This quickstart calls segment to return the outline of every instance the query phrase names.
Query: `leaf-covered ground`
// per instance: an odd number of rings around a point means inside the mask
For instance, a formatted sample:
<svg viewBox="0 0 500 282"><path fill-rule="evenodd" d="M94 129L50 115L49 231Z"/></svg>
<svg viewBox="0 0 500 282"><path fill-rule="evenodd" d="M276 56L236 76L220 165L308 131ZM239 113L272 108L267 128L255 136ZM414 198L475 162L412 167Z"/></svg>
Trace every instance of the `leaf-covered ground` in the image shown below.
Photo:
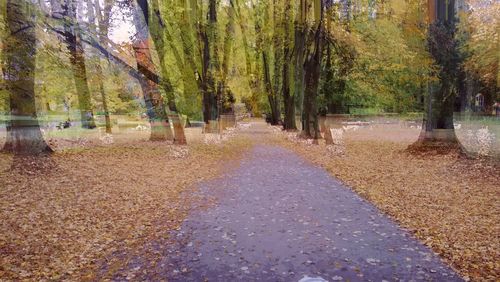
<svg viewBox="0 0 500 282"><path fill-rule="evenodd" d="M107 145L79 144L66 144L67 149L58 151L49 159L32 159L14 160L8 155L0 154L0 278L7 280L75 280L105 277L128 262L126 258L112 254L132 253L148 242L158 241L158 237L164 237L167 230L177 230L189 211L191 198L189 196L198 182L215 177L252 145L250 139L239 136L223 142L210 140L183 147L134 140ZM465 277L476 281L495 280L500 277L499 206L499 182L500 168L497 164L482 160L472 160L450 155L413 156L403 151L413 139L397 137L392 142L386 133L384 139L373 138L375 132L367 132L351 137L347 136L343 146L308 145L303 142L291 142L285 139L299 140L282 133L266 141L292 149L315 164L320 165L411 231L421 240L444 258ZM103 274L98 265L109 258L117 260L105 263L111 267ZM254 138L268 138L257 134ZM18 164L11 169L12 161Z"/></svg>
<svg viewBox="0 0 500 282"><path fill-rule="evenodd" d="M0 154L0 278L7 280L79 280L85 277L91 280L96 270L96 262L115 251L133 249L159 234L156 222L163 218L162 228L175 229L186 215L189 205L184 204L181 194L198 182L215 177L221 173L225 163L235 160L249 145L248 141L235 137L221 145L196 144L185 147L173 146L165 143L137 141L106 146L86 146L56 151L50 158L13 160L10 155ZM11 168L12 161L17 165Z"/></svg>
<svg viewBox="0 0 500 282"><path fill-rule="evenodd" d="M410 140L399 140L395 142L373 138L362 138L362 133L346 138L343 145L330 147L323 145L309 145L296 139L293 133L278 133L281 138L280 144L297 152L314 163L323 167L362 196L370 201L405 227L414 232L416 236L445 259L465 277L477 281L496 281L500 275L500 243L498 239L500 232L500 189L500 165L490 160L468 159L454 155L437 155L415 156L405 152ZM367 135L375 135L367 131Z"/></svg>

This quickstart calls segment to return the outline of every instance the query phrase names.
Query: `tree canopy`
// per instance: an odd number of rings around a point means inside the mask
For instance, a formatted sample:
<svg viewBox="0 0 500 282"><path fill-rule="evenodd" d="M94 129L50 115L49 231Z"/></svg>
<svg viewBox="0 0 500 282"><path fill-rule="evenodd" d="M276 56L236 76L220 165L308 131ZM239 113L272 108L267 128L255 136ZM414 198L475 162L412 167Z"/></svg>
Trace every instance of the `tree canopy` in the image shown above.
<svg viewBox="0 0 500 282"><path fill-rule="evenodd" d="M326 114L399 113L430 111L429 102L445 96L448 102L433 107L435 118L458 109L470 109L476 94L484 95L489 108L499 99L498 3L494 1L473 0L444 2L440 0L426 1L421 0L403 1L346 0L336 1L314 0L289 1L283 0L185 0L179 1L133 0L51 0L23 1L33 13L36 47L34 86L36 108L40 119L49 114L62 113L81 121L84 127L94 127L94 116L106 116L106 131L110 132L110 114L138 114L146 112L151 120L157 119L169 122L168 114L181 114L192 120L202 120L208 125L218 120L221 115L232 111L234 103L243 103L255 116L266 115L272 124L283 123L286 130L302 129L307 137L318 138L317 116ZM9 32L8 10L12 8L12 0L1 4L0 32L3 58L14 38ZM7 114L12 98L7 89L4 76L0 93L0 109ZM439 30L439 16L453 24ZM455 64L454 70L447 67L446 62ZM433 126L444 126L436 119ZM433 24L433 15L437 17L438 24Z"/></svg>

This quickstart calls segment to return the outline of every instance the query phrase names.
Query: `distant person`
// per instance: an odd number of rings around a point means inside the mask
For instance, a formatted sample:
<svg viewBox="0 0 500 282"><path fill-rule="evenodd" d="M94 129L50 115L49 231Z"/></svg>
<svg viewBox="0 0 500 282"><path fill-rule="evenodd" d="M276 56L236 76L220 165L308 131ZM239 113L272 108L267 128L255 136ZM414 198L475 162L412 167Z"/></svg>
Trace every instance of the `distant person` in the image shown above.
<svg viewBox="0 0 500 282"><path fill-rule="evenodd" d="M67 128L71 127L71 122L69 118L64 122L63 127L63 128Z"/></svg>
<svg viewBox="0 0 500 282"><path fill-rule="evenodd" d="M495 116L500 117L500 102L495 102L494 106L493 104L493 108L494 112L493 110Z"/></svg>
<svg viewBox="0 0 500 282"><path fill-rule="evenodd" d="M66 121L62 122L61 122L55 127L59 130L65 129L71 127L71 120L68 118Z"/></svg>
<svg viewBox="0 0 500 282"><path fill-rule="evenodd" d="M97 128L96 127L94 120L94 116L92 112L87 112L86 115L86 120L89 124L88 128L91 129Z"/></svg>
<svg viewBox="0 0 500 282"><path fill-rule="evenodd" d="M477 112L484 112L484 105L485 107L484 100L484 96L480 93L478 93L475 97L475 102L474 104L476 113Z"/></svg>

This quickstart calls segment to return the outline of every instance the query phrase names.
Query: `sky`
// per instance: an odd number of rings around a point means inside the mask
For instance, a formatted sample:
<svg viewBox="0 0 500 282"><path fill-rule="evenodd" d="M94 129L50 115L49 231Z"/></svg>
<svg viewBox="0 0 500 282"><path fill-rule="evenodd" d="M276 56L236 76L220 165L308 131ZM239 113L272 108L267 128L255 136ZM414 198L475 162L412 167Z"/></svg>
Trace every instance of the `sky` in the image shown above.
<svg viewBox="0 0 500 282"><path fill-rule="evenodd" d="M135 29L130 15L125 15L118 7L114 7L112 11L112 21L111 19L112 25L110 31L110 39L114 42L119 44L123 43L127 43L131 41L129 38L135 34Z"/></svg>
<svg viewBox="0 0 500 282"><path fill-rule="evenodd" d="M130 37L135 33L135 29L131 23L132 22L123 21L119 21L121 22L116 22L116 23L111 30L110 35L110 39L114 42L119 44L123 43L127 43L130 42Z"/></svg>

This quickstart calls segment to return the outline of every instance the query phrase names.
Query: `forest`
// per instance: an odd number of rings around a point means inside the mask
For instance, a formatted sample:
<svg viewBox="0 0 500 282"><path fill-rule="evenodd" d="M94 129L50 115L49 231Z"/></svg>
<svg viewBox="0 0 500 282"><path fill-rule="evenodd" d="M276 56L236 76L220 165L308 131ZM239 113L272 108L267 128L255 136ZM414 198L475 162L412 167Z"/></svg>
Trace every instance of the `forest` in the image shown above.
<svg viewBox="0 0 500 282"><path fill-rule="evenodd" d="M186 142L181 126L174 126L183 119L204 121L208 130L215 127L220 115L234 112L234 103L242 103L255 118L264 115L272 125L282 124L285 130L300 130L305 138L320 138L318 116L332 114L425 113L425 123L428 133L435 129L453 129L453 112L495 114L498 107L498 3L483 1L438 3L430 9L425 1L223 1L87 1L39 1L35 3L18 3L4 2L2 28L3 82L0 105L6 122L10 111L11 136L16 136L17 120L33 124L28 135L40 141L28 149L35 152L47 149L36 126L48 127L51 115L58 115L77 122L85 129L103 125L111 134L113 114L146 114L151 125L151 140L174 139L181 144ZM8 91L17 88L16 83L27 84L22 92ZM25 24L31 27L19 33L12 32ZM14 151L23 150L7 143ZM18 80L4 78L20 76ZM169 123L175 124L170 133Z"/></svg>
<svg viewBox="0 0 500 282"><path fill-rule="evenodd" d="M500 1L491 0L0 0L0 281L88 280L139 281L365 281L369 280L496 281L500 278L498 233L500 156Z"/></svg>

